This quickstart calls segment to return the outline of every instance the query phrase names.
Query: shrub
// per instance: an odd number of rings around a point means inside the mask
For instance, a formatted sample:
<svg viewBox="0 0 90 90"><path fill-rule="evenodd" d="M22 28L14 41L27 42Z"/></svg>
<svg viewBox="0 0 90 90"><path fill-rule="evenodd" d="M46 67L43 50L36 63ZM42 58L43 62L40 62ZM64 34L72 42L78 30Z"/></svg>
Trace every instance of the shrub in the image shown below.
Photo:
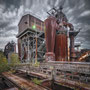
<svg viewBox="0 0 90 90"><path fill-rule="evenodd" d="M37 79L38 78L35 78L31 81L34 82L36 84L41 84L42 81Z"/></svg>
<svg viewBox="0 0 90 90"><path fill-rule="evenodd" d="M13 53L10 55L10 66L13 67L17 64L21 63L20 62L17 54Z"/></svg>
<svg viewBox="0 0 90 90"><path fill-rule="evenodd" d="M35 62L34 66L37 67L39 67L40 63L41 62Z"/></svg>
<svg viewBox="0 0 90 90"><path fill-rule="evenodd" d="M8 63L8 62L5 56L4 56L3 52L0 52L0 73L4 72L10 69Z"/></svg>

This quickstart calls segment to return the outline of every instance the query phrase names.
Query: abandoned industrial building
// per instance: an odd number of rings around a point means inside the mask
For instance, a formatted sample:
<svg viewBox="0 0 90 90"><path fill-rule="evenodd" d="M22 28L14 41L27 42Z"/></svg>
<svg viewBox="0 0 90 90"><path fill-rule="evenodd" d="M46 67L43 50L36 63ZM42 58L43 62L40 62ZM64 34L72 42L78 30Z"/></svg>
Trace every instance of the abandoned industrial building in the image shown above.
<svg viewBox="0 0 90 90"><path fill-rule="evenodd" d="M9 42L5 45L4 54L8 60L8 58L10 53L16 53L16 43L14 41L10 41L12 42Z"/></svg>
<svg viewBox="0 0 90 90"><path fill-rule="evenodd" d="M56 32L51 32L53 31L46 25L45 27L45 22L44 22L37 18L29 14L23 16L20 21L18 25L18 27L19 31L17 36L18 40L18 49L19 57L22 62L33 62L34 64L35 60L37 60L43 62L41 61L45 60L45 52L53 52L55 55L55 61L78 61L79 57L80 57L80 53L78 49L77 50L74 48L79 48L80 44L79 45L75 45L74 39L80 31L81 30L74 30L74 28L72 24L67 22L68 21L66 16L62 11L62 9L60 9L60 10L56 15L57 20L59 24L62 23L63 23L63 26L59 26L63 28L60 28L60 30L56 30ZM50 33L50 32L55 34L56 33L56 35L52 36ZM46 30L47 27L50 30ZM53 49L55 51L52 51ZM47 33L46 35L44 34ZM46 49L47 46L47 51ZM68 28L69 26L69 30ZM55 38L55 42L54 40ZM51 48L52 50L50 50ZM50 25L49 26L50 28Z"/></svg>
<svg viewBox="0 0 90 90"><path fill-rule="evenodd" d="M28 14L24 16L23 16L20 21L18 25L19 27L19 34L17 35L18 39L18 48L19 56L22 62L28 61L31 62L35 62L35 58L39 60L39 61L44 59L45 51L45 41L44 37L45 39L44 30L44 22L39 19L38 19L33 16L29 14Z"/></svg>
<svg viewBox="0 0 90 90"><path fill-rule="evenodd" d="M9 72L5 72L2 74L4 77L4 82L8 80L12 82L19 88L22 90L90 90L90 50L82 49L84 50L79 51L80 44L75 44L75 39L80 31L80 29L76 30L71 22L70 24L66 16L63 12L63 7L61 6L57 8L53 8L47 12L50 15L43 21L30 14L23 15L18 25L18 36L17 34L18 42L18 54L20 61L20 63L14 65L13 70L15 70L15 72L13 73ZM4 47L7 48L7 47L8 46Z"/></svg>

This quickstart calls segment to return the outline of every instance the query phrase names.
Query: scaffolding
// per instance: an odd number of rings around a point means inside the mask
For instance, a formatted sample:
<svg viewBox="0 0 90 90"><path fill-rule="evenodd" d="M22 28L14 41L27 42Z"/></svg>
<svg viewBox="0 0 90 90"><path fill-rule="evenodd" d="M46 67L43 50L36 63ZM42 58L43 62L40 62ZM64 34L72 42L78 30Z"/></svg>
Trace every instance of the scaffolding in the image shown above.
<svg viewBox="0 0 90 90"><path fill-rule="evenodd" d="M29 14L23 16L22 17L18 25L19 29L19 32L17 36L18 40L18 49L19 57L22 62L30 62L34 63L38 61L42 61L44 60L45 52L46 51L45 48L45 42L44 27L44 22L41 20Z"/></svg>
<svg viewBox="0 0 90 90"><path fill-rule="evenodd" d="M45 41L44 37L45 39L44 32L42 31L35 30L29 29L28 29L23 32L25 33L21 33L20 35L17 36L20 38L18 38L21 42L21 61L24 62L30 62L35 63L37 60L40 61L44 60L45 50L46 52L45 45ZM24 57L26 53L26 58L24 58Z"/></svg>

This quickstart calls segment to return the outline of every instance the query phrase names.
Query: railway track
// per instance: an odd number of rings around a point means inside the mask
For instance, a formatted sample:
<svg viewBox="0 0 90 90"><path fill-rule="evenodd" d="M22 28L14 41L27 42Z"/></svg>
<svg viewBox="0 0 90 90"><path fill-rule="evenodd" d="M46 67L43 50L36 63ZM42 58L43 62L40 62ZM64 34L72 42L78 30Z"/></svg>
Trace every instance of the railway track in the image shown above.
<svg viewBox="0 0 90 90"><path fill-rule="evenodd" d="M43 82L43 83L48 81L51 82L52 82L52 79L54 79L54 83L63 85L66 87L75 88L73 89L78 88L81 90L90 90L90 63L86 63L74 62L75 63L71 62L50 62L46 63L39 63L41 64L37 67L33 66L34 65L24 63L22 64L17 65L13 68L17 71L15 72L20 72L15 74L16 76L18 75L20 77L25 74L27 77L27 75L29 76L28 79L27 78L24 79L27 79L27 80L31 77L38 78L42 80ZM9 75L5 76L8 77L8 76ZM4 76L6 75L5 73ZM20 73L21 71L21 75ZM45 86L44 88L46 88ZM57 90L59 90L58 88ZM68 90L67 88L66 90ZM73 90L72 88L71 90Z"/></svg>
<svg viewBox="0 0 90 90"><path fill-rule="evenodd" d="M25 79L26 78L21 78L19 74L19 76L6 72L3 73L4 78L9 80L11 82L17 87L22 90L48 90L44 88L31 82L30 81Z"/></svg>

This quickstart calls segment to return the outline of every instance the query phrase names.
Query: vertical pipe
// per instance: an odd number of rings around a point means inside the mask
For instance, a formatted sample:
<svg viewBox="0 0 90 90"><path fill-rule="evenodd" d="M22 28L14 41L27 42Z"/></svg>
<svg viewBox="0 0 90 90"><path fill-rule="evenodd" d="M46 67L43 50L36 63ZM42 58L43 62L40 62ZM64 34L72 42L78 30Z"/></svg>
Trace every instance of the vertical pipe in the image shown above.
<svg viewBox="0 0 90 90"><path fill-rule="evenodd" d="M37 63L37 27L36 29L36 54L35 59L35 63ZM34 22L36 26L36 19L34 19Z"/></svg>
<svg viewBox="0 0 90 90"><path fill-rule="evenodd" d="M29 36L28 39L28 62L30 62L29 51Z"/></svg>
<svg viewBox="0 0 90 90"><path fill-rule="evenodd" d="M22 37L21 39L21 52L20 53L21 57L20 55L21 61L22 62L23 62L22 57L23 56L22 53L23 49L22 45L23 41L22 43Z"/></svg>
<svg viewBox="0 0 90 90"><path fill-rule="evenodd" d="M67 42L68 46L67 44L68 48L67 46L68 50L67 49L68 53L67 51L68 56L68 61L70 61L70 40L69 35L69 31L67 31Z"/></svg>
<svg viewBox="0 0 90 90"><path fill-rule="evenodd" d="M36 38L36 54L35 63L37 63L37 35Z"/></svg>
<svg viewBox="0 0 90 90"><path fill-rule="evenodd" d="M34 58L34 34L33 37L33 65L35 63Z"/></svg>
<svg viewBox="0 0 90 90"><path fill-rule="evenodd" d="M21 39L18 38L18 54L20 61L21 59L21 46L22 48L21 43Z"/></svg>
<svg viewBox="0 0 90 90"><path fill-rule="evenodd" d="M37 63L37 28L36 31L36 58L35 63ZM35 21L35 26L36 24L36 19Z"/></svg>
<svg viewBox="0 0 90 90"><path fill-rule="evenodd" d="M73 60L73 56L75 55L74 52L74 36L72 34L70 37L70 60Z"/></svg>

